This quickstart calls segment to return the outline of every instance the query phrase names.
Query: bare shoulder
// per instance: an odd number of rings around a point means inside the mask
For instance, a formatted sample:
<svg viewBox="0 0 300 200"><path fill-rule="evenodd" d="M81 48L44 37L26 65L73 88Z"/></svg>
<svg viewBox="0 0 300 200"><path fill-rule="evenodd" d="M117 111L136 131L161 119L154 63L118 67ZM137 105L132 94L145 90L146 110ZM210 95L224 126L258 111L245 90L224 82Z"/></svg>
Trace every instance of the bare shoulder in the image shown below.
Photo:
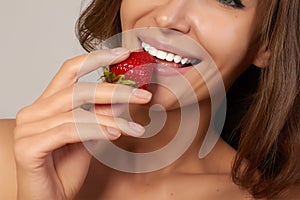
<svg viewBox="0 0 300 200"><path fill-rule="evenodd" d="M0 183L0 199L16 199L16 173L14 157L13 148L13 132L15 125L15 120L11 119L0 119L0 174L0 178L1 176Z"/></svg>
<svg viewBox="0 0 300 200"><path fill-rule="evenodd" d="M4 134L4 132L9 133L7 132L12 133L15 126L16 125L15 120L16 119L0 119L0 133L1 133L0 137L5 137L5 135L9 136L9 134Z"/></svg>

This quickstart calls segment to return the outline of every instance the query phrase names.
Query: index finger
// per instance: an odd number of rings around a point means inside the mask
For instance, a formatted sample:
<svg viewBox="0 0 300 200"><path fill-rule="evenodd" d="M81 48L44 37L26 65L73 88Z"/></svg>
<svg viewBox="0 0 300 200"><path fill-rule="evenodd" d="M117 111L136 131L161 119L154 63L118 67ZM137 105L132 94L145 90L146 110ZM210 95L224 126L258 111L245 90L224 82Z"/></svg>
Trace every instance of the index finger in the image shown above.
<svg viewBox="0 0 300 200"><path fill-rule="evenodd" d="M78 79L84 75L97 69L101 67L107 66L113 64L118 63L125 59L129 56L129 50L122 48L117 48L113 49L110 49L94 51L90 53L78 56L72 59L65 61L61 68L54 77L44 92L37 100L38 101L42 99L46 98L76 83Z"/></svg>

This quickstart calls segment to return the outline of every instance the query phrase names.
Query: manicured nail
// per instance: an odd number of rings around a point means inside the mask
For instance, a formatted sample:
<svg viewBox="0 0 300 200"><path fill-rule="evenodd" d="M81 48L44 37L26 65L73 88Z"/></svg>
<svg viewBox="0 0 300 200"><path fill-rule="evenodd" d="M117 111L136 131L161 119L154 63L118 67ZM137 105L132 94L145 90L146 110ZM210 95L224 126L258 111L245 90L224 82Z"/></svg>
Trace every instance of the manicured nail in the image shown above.
<svg viewBox="0 0 300 200"><path fill-rule="evenodd" d="M145 132L145 128L142 126L133 122L128 122L129 126L132 131L134 135L132 136L140 136Z"/></svg>
<svg viewBox="0 0 300 200"><path fill-rule="evenodd" d="M149 92L143 89L134 89L133 94L135 96L139 98L146 99L148 100L149 99L152 97L152 93Z"/></svg>
<svg viewBox="0 0 300 200"><path fill-rule="evenodd" d="M121 135L120 131L116 129L111 127L107 127L107 130L109 134L113 136L118 137Z"/></svg>
<svg viewBox="0 0 300 200"><path fill-rule="evenodd" d="M126 54L124 53L129 53L129 50L124 48L114 48L116 49L111 49L111 52L117 55Z"/></svg>

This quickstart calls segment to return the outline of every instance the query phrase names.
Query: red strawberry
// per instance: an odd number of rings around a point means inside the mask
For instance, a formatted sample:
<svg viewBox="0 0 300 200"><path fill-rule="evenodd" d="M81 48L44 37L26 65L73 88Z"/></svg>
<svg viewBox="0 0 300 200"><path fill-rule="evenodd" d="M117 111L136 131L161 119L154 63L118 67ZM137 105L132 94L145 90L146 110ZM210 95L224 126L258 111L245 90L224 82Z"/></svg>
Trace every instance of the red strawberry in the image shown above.
<svg viewBox="0 0 300 200"><path fill-rule="evenodd" d="M155 60L151 55L146 52L132 52L129 57L128 59L117 64L110 66L110 71L106 70L105 69L103 78L104 77L106 82L123 84L144 89L147 89L151 79L154 66Z"/></svg>

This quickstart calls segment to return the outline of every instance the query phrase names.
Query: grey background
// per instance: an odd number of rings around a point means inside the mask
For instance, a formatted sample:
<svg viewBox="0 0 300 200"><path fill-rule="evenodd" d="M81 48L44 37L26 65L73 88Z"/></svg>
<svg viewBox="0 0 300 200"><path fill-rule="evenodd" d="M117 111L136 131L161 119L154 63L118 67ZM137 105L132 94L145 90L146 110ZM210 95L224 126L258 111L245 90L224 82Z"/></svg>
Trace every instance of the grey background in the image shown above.
<svg viewBox="0 0 300 200"><path fill-rule="evenodd" d="M84 52L76 40L74 28L75 24L80 12L87 2L82 3L82 0L13 0L5 1L1 0L0 13L0 56L1 61L0 70L0 97L1 101L0 108L0 118L14 118L18 110L23 107L32 103L42 92L61 65L66 59L71 58Z"/></svg>

